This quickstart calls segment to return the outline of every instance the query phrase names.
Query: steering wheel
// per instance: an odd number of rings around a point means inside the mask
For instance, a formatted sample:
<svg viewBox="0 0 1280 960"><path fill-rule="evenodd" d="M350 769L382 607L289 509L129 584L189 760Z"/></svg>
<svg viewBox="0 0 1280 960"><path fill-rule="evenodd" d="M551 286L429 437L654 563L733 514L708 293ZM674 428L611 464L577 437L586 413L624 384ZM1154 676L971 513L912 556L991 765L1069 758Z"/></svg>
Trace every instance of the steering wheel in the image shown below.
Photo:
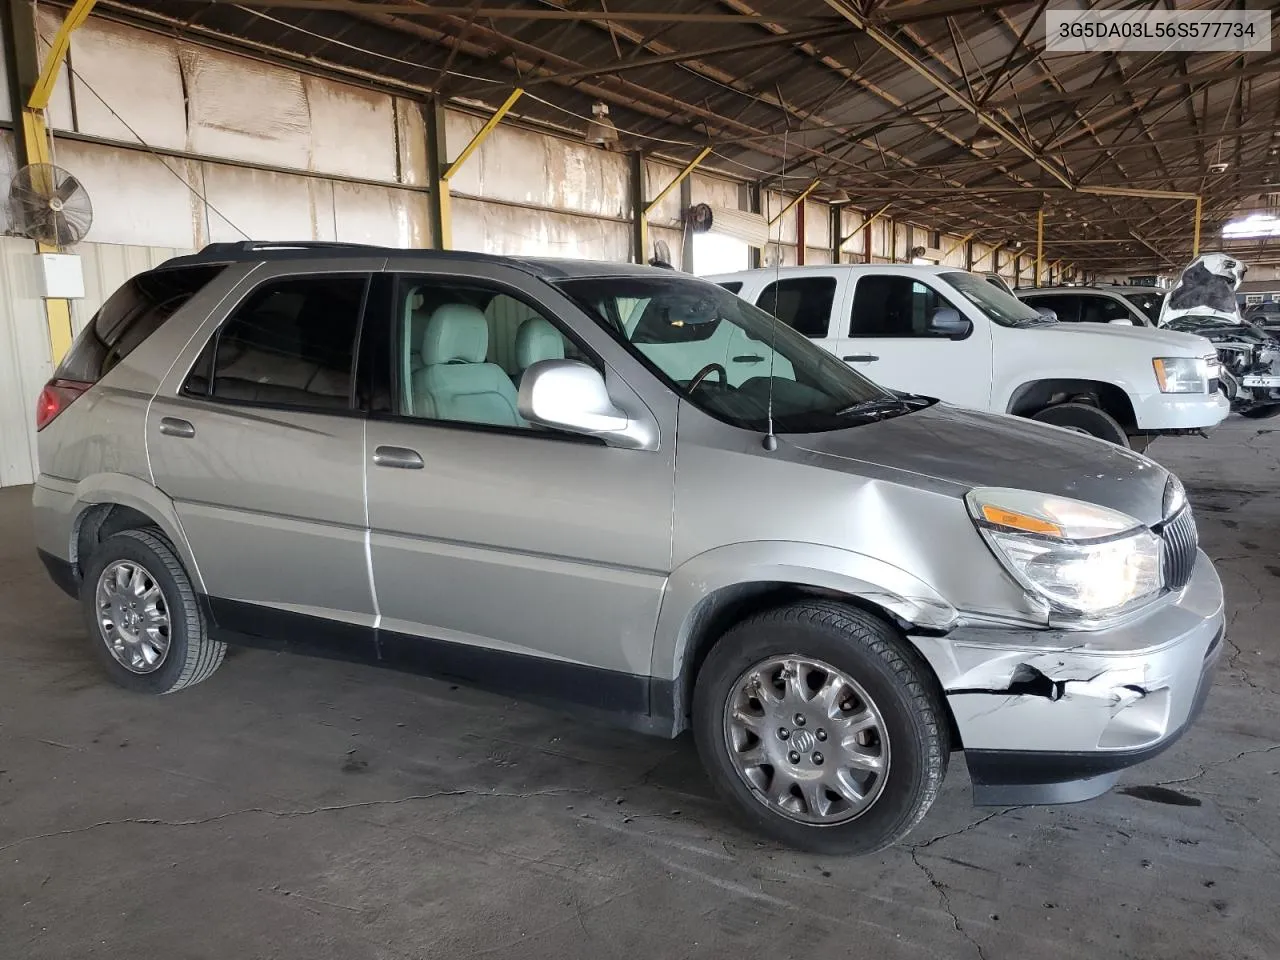
<svg viewBox="0 0 1280 960"><path fill-rule="evenodd" d="M687 390L691 395L711 373L718 372L722 384L727 384L727 373L724 367L718 363L713 362L708 364L698 371L689 382L687 388Z"/></svg>

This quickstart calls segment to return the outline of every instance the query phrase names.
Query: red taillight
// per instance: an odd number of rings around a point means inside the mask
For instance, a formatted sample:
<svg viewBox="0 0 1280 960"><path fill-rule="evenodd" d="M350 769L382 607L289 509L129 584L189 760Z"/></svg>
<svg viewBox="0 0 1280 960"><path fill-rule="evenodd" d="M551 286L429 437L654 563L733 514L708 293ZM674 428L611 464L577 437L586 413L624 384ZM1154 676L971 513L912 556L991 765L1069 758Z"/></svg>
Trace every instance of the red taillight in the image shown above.
<svg viewBox="0 0 1280 960"><path fill-rule="evenodd" d="M50 423L76 399L90 388L92 384L74 380L53 379L42 390L37 401L36 412L36 428L39 432Z"/></svg>

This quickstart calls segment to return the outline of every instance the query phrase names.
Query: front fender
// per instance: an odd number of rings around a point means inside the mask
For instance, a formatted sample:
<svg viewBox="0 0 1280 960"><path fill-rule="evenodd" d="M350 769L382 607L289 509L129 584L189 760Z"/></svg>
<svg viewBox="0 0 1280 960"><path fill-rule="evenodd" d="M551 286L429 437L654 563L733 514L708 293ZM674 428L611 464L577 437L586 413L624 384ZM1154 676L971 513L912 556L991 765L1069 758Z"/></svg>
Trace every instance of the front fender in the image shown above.
<svg viewBox="0 0 1280 960"><path fill-rule="evenodd" d="M700 617L707 615L717 593L756 584L778 584L821 589L869 601L919 629L942 630L954 625L958 615L954 607L937 592L911 573L873 557L833 547L790 541L753 541L718 547L695 556L676 568L670 575L659 612L650 673L657 680L679 681L688 659L689 647Z"/></svg>

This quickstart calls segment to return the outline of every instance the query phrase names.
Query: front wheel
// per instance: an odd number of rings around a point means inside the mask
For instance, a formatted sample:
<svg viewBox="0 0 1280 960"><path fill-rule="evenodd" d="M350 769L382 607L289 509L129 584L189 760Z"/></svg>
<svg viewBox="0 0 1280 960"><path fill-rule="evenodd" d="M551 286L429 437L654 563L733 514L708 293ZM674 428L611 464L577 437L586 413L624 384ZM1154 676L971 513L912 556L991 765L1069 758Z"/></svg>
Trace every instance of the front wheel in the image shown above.
<svg viewBox="0 0 1280 960"><path fill-rule="evenodd" d="M805 601L758 614L731 628L715 645L699 672L694 693L694 732L700 756L718 793L758 830L792 847L828 854L869 854L900 840L925 815L940 789L948 762L949 742L945 713L935 679L890 625L863 611L829 601Z"/></svg>
<svg viewBox="0 0 1280 960"><path fill-rule="evenodd" d="M1100 408L1084 403L1062 403L1042 410L1032 415L1031 419L1091 436L1124 447L1129 447L1129 439L1120 423Z"/></svg>

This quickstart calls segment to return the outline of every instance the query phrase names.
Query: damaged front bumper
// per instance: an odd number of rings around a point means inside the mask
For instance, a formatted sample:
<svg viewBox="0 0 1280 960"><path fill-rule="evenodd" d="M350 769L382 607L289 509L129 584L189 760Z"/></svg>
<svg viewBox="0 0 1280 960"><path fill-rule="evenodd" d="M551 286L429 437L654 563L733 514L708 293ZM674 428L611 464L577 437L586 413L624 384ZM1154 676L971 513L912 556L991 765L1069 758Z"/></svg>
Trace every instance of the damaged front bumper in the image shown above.
<svg viewBox="0 0 1280 960"><path fill-rule="evenodd" d="M1225 632L1221 583L1209 559L1200 552L1192 576L1181 594L1158 602L1149 613L1120 625L1094 631L1076 631L962 627L942 637L911 637L940 679L963 746L973 785L974 802L982 806L1072 802L1093 798L1113 786L1120 770L1149 759L1171 745L1194 720L1206 698Z"/></svg>

